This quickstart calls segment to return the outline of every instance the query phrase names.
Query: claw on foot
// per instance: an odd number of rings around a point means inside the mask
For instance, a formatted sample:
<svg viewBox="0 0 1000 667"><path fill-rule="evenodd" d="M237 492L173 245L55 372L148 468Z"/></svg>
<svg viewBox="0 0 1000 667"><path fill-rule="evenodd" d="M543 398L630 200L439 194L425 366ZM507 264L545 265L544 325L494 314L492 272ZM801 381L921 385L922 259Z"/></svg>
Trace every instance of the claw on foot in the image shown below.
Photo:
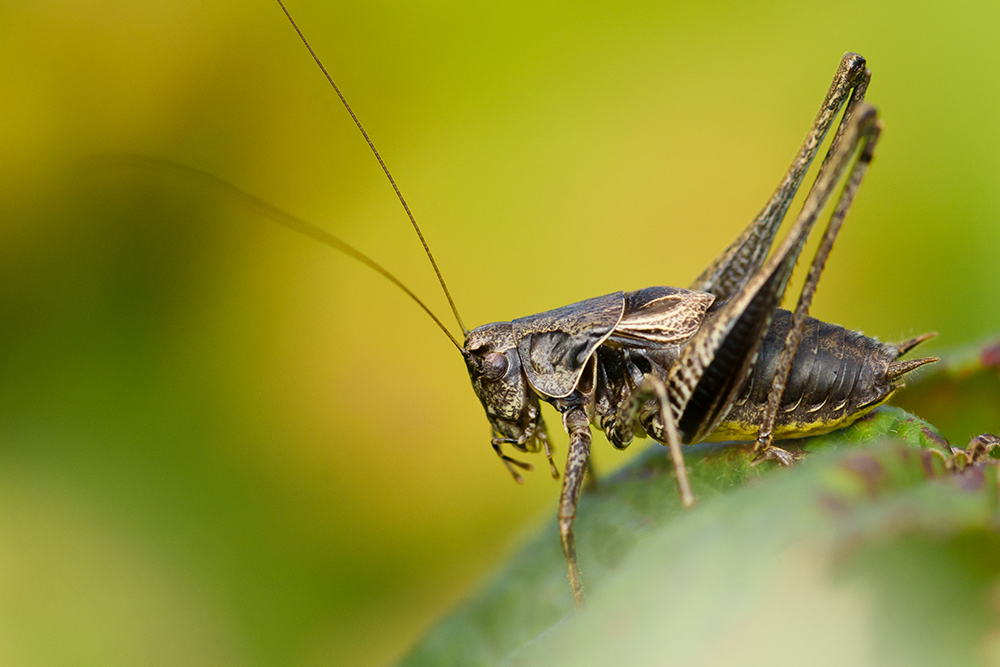
<svg viewBox="0 0 1000 667"><path fill-rule="evenodd" d="M516 482L519 484L525 483L523 477L515 470L515 466L526 471L533 471L533 466L529 463L517 460L503 453L501 449L502 440L493 440L493 446L494 450Z"/></svg>
<svg viewBox="0 0 1000 667"><path fill-rule="evenodd" d="M804 458L804 452L800 451L789 451L772 445L765 448L755 448L755 453L751 461L751 466L756 466L765 461L770 460L776 460L783 466L787 467Z"/></svg>

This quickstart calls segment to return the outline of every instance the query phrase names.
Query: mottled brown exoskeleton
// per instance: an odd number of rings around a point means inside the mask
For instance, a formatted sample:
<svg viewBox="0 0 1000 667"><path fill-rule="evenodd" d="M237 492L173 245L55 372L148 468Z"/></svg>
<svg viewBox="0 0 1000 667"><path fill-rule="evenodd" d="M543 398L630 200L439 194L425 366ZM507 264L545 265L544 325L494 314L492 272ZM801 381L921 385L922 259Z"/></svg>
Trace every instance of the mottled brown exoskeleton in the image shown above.
<svg viewBox="0 0 1000 667"><path fill-rule="evenodd" d="M483 405L493 433L492 446L516 481L523 481L516 468L532 469L503 452L505 445L527 454L545 450L553 477L558 477L540 407L544 400L559 412L570 440L559 507L559 530L575 604L582 605L583 597L574 544L573 524L590 453L592 425L601 429L616 448L626 448L635 436L653 438L669 446L683 505L693 505L681 446L707 440L752 440L755 460L774 459L787 466L795 456L773 445L773 440L820 434L847 426L887 400L901 386L903 375L935 359L898 360L932 333L895 344L885 344L844 328L807 317L810 302L836 236L871 161L881 128L875 109L863 102L871 76L861 55L844 54L818 114L788 172L765 207L736 240L687 288L659 287L609 294L523 318L465 329L425 242L424 246L466 338L462 346L414 294L376 263L327 233L299 221L285 223L353 256L388 277L422 306L462 353L475 391ZM778 309L795 265L817 218L844 182L793 313ZM843 115L832 144L792 229L773 254L769 254L780 225L829 128L843 107ZM352 114L396 192L423 244L423 237L392 178L364 130ZM324 72L349 112L349 106L324 68Z"/></svg>
<svg viewBox="0 0 1000 667"><path fill-rule="evenodd" d="M716 259L688 289L657 287L606 295L544 313L479 327L468 333L463 351L473 384L494 430L493 446L516 478L520 477L511 465L523 465L500 452L505 444L525 453L549 448L538 401L550 402L560 413L570 441L559 510L559 528L574 598L579 606L583 599L575 552L573 522L589 456L592 424L602 429L612 445L624 449L635 436L649 436L670 446L683 504L693 504L680 446L706 440L755 440L755 458L791 463L793 455L771 444L775 438L795 438L828 432L848 425L887 400L901 385L903 375L935 359L897 360L929 335L889 345L806 315L827 256L871 159L881 128L875 109L862 102L871 76L861 55L844 55L818 115L790 169L770 201L734 243ZM794 266L816 220L846 173L845 182L794 312L778 309ZM835 116L847 104L836 136L800 214L784 242L769 259L768 253L785 213Z"/></svg>

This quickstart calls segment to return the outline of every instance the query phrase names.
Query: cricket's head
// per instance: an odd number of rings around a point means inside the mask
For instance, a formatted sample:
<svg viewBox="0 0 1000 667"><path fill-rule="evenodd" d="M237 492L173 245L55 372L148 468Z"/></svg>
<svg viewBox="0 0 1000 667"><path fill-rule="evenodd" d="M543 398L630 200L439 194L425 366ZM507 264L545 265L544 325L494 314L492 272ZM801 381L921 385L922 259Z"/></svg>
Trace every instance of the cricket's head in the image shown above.
<svg viewBox="0 0 1000 667"><path fill-rule="evenodd" d="M541 415L538 395L531 387L523 370L510 322L500 322L481 326L467 333L465 344L462 350L474 390L483 405L493 433L492 446L516 482L523 483L523 477L514 469L532 470L531 465L504 454L501 448L505 443L522 452L537 452L544 449L553 478L558 478L559 474L553 461L545 425Z"/></svg>
<svg viewBox="0 0 1000 667"><path fill-rule="evenodd" d="M544 448L553 478L558 477L541 414L538 396L531 388L523 370L510 322L500 322L481 326L468 333L462 351L474 390L483 405L493 433L492 446L516 482L523 483L523 477L514 469L532 470L531 465L504 454L501 448L505 443L522 452L536 452Z"/></svg>
<svg viewBox="0 0 1000 667"><path fill-rule="evenodd" d="M483 405L495 435L495 439L512 444L521 451L538 451L538 445L535 441L540 413L537 395L531 390L523 371L514 338L510 321L482 325L469 332L462 351L474 390Z"/></svg>

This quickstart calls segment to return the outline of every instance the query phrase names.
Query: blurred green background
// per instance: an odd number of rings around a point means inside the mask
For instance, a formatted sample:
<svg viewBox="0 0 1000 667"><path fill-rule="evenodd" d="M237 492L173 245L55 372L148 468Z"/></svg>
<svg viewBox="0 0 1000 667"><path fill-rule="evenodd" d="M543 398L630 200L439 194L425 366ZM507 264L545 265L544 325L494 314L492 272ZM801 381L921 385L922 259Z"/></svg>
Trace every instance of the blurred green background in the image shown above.
<svg viewBox="0 0 1000 667"><path fill-rule="evenodd" d="M150 169L80 160L100 154L140 153L203 169L339 235L385 264L444 317L445 302L378 165L274 3L69 1L0 4L0 663L24 665L378 665L390 662L554 510L559 486L539 471L515 486L490 449L488 426L452 345L403 294L363 267L281 227L196 181ZM419 218L468 326L517 317L616 290L689 283L759 210L793 157L844 50L865 54L874 73L868 99L879 106L886 127L876 160L838 242L814 305L814 315L889 340L937 329L937 349L974 341L1000 329L1000 122L1000 7L994 3L622 3L369 3L358 7L292 0L291 9L375 140ZM595 463L605 472L627 458L598 440ZM974 432L945 434L963 444Z"/></svg>

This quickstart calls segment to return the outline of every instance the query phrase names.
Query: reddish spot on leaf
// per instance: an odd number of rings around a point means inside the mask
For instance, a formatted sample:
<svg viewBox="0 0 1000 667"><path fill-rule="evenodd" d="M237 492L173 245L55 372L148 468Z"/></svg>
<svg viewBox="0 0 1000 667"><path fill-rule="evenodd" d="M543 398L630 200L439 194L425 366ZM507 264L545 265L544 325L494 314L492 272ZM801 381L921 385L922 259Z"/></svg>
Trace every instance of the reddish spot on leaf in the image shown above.
<svg viewBox="0 0 1000 667"><path fill-rule="evenodd" d="M847 515L848 511L847 505L841 497L831 494L822 494L819 498L819 502L820 506L831 514L839 517Z"/></svg>
<svg viewBox="0 0 1000 667"><path fill-rule="evenodd" d="M983 367L1000 369L1000 343L996 343L983 349L980 354L980 362Z"/></svg>
<svg viewBox="0 0 1000 667"><path fill-rule="evenodd" d="M984 465L975 465L966 468L955 475L955 479L957 484L962 490L970 492L975 492L981 489L985 481Z"/></svg>
<svg viewBox="0 0 1000 667"><path fill-rule="evenodd" d="M935 454L931 451L927 449L921 449L920 454L922 467L928 478L934 478L936 475L933 464Z"/></svg>
<svg viewBox="0 0 1000 667"><path fill-rule="evenodd" d="M862 424L868 421L872 421L879 417L881 413L876 409L864 415L858 419L853 423L858 424Z"/></svg>
<svg viewBox="0 0 1000 667"><path fill-rule="evenodd" d="M927 439L944 448L950 451L950 443L942 436L930 428L925 426L921 429Z"/></svg>
<svg viewBox="0 0 1000 667"><path fill-rule="evenodd" d="M858 454L845 460L843 464L844 468L858 475L864 483L866 492L871 497L877 496L880 484L884 477L884 472L880 463L872 456L868 454Z"/></svg>

